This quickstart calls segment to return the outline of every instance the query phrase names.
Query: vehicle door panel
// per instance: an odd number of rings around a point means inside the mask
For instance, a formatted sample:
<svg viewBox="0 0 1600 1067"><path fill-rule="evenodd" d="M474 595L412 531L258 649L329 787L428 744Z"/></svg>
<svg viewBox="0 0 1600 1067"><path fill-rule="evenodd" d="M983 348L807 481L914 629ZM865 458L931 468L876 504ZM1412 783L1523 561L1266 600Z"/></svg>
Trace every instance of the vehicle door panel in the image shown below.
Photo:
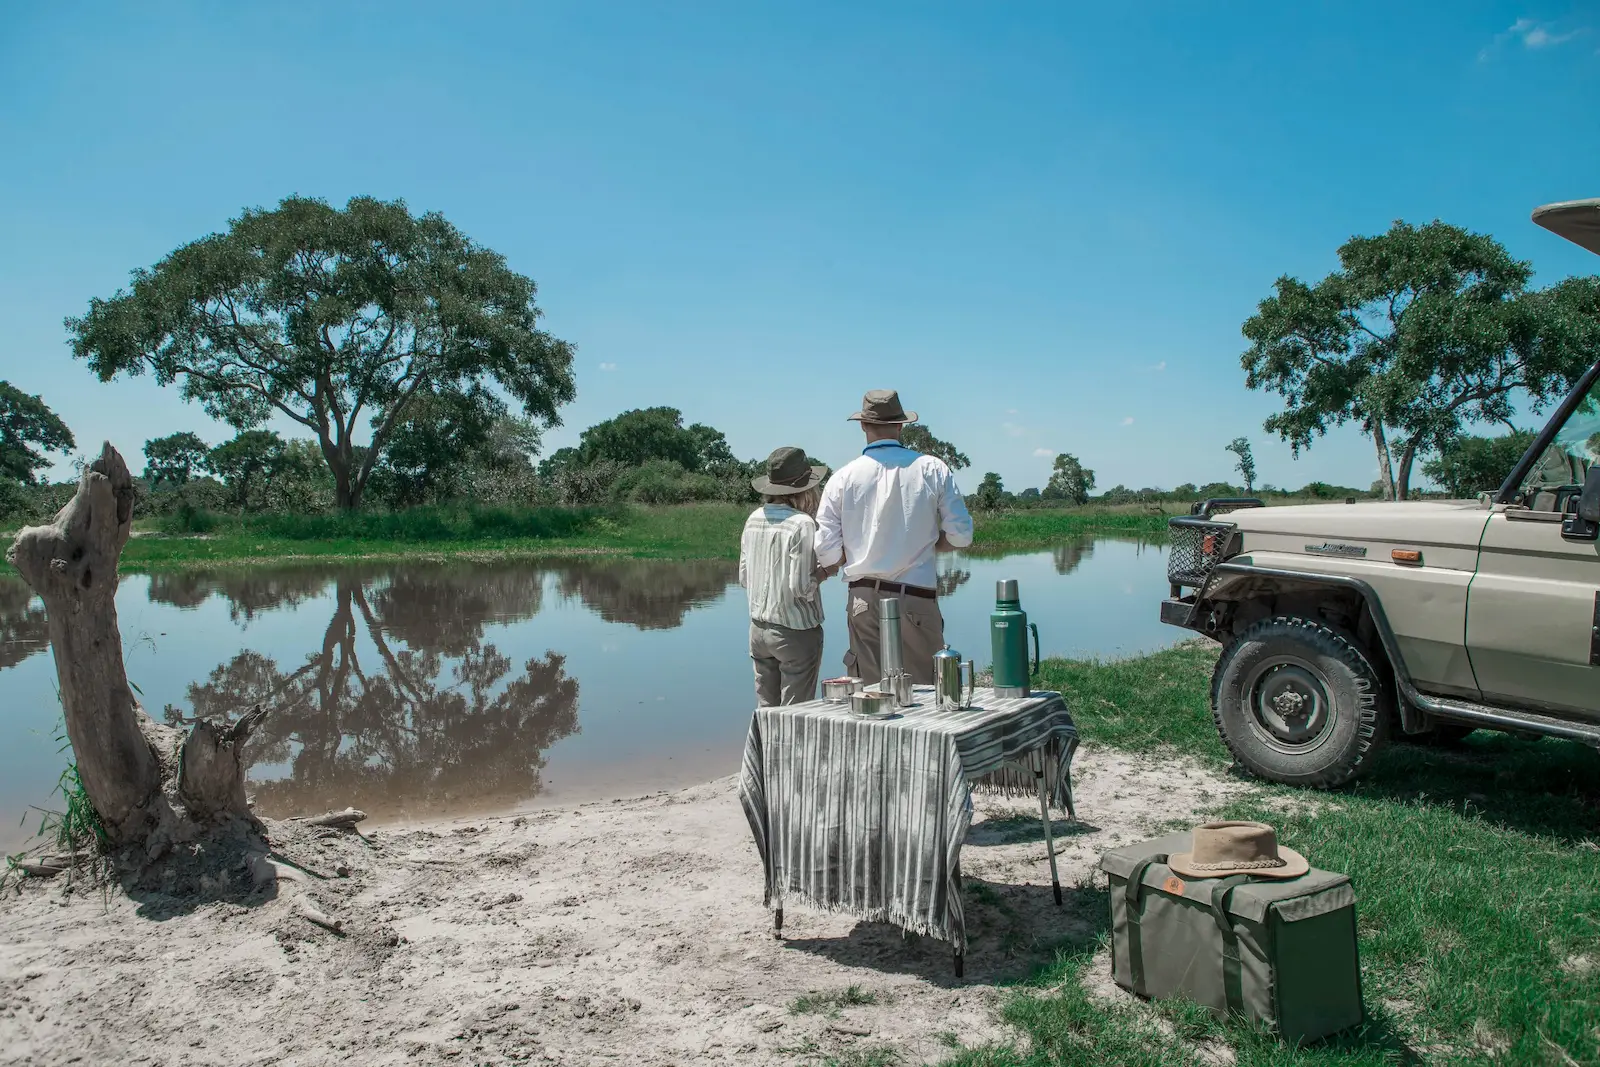
<svg viewBox="0 0 1600 1067"><path fill-rule="evenodd" d="M1509 518L1504 510L1495 513L1485 529L1477 570L1468 593L1467 648L1484 701L1600 718L1600 668L1592 664L1597 597L1600 592L1600 546L1593 542L1570 542L1562 539L1560 522Z"/></svg>

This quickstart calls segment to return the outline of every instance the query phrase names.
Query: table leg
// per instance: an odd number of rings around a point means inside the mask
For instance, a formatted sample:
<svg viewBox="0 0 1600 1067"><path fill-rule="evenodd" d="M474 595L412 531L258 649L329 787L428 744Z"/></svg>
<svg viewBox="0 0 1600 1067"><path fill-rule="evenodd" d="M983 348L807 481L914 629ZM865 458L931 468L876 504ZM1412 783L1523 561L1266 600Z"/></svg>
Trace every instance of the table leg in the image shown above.
<svg viewBox="0 0 1600 1067"><path fill-rule="evenodd" d="M1053 842L1051 818L1041 751L1036 749L1031 755L1041 808L1043 829L1051 875L1055 904L1061 907L1063 900Z"/></svg>
<svg viewBox="0 0 1600 1067"><path fill-rule="evenodd" d="M781 906L774 910L774 921L773 936L781 940L784 914Z"/></svg>
<svg viewBox="0 0 1600 1067"><path fill-rule="evenodd" d="M1075 824L1078 820L1075 811L1075 799L1073 793L1070 764L1070 762L1065 771L1066 799L1069 818Z"/></svg>

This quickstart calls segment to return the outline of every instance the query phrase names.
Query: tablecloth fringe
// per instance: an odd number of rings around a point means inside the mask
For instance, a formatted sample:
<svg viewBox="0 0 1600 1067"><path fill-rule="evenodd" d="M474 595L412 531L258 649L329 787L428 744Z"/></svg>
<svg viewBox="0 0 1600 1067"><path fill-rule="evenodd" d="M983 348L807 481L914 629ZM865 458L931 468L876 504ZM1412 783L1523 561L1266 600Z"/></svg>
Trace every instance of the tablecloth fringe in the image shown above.
<svg viewBox="0 0 1600 1067"><path fill-rule="evenodd" d="M1019 765L1007 764L969 783L973 792L1015 798L1024 798L1036 797L1038 788L1033 771Z"/></svg>
<svg viewBox="0 0 1600 1067"><path fill-rule="evenodd" d="M784 893L770 894L769 907L786 907L786 900L820 912L832 914L848 914L862 922L887 923L899 926L904 934L932 937L938 940L955 943L949 931L941 932L925 916L911 915L891 906L884 906L868 909L857 908L846 902L820 902L807 893L797 890L790 890Z"/></svg>

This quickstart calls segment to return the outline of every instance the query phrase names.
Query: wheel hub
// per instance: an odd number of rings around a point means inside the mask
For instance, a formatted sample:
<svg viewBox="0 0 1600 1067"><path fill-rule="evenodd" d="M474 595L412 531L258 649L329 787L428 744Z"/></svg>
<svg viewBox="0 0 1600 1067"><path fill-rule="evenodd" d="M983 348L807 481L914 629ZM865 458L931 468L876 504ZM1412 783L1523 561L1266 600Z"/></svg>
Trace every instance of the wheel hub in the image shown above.
<svg viewBox="0 0 1600 1067"><path fill-rule="evenodd" d="M1330 723L1330 703L1325 685L1320 677L1299 663L1281 661L1264 666L1250 687L1250 708L1257 727L1280 745L1299 747L1312 745L1320 739Z"/></svg>

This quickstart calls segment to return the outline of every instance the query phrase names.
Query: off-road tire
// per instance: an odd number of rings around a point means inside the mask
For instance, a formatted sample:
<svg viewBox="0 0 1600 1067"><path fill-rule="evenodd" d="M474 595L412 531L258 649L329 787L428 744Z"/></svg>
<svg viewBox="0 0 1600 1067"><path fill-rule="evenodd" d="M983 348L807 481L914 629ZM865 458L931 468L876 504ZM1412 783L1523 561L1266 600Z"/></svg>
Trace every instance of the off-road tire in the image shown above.
<svg viewBox="0 0 1600 1067"><path fill-rule="evenodd" d="M1287 784L1316 788L1335 788L1364 772L1389 739L1391 715L1387 687L1369 659L1349 637L1315 620L1287 615L1260 621L1237 635L1220 656L1212 678L1212 710L1218 733L1237 763L1258 777ZM1274 733L1270 710L1263 705L1267 686L1313 693L1310 724L1322 724L1305 744ZM1306 679L1302 682L1282 683L1281 678ZM1295 696L1296 705L1306 698Z"/></svg>

